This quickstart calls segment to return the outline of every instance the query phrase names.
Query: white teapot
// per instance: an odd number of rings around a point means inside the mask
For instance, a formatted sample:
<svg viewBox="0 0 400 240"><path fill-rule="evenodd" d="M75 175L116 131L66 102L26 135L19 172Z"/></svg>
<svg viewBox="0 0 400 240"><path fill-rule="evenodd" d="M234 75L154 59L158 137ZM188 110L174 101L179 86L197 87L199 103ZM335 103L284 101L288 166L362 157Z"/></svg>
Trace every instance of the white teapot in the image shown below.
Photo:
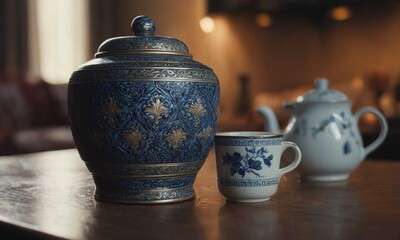
<svg viewBox="0 0 400 240"><path fill-rule="evenodd" d="M292 111L292 115L287 126L284 131L283 134L285 140L295 142L300 148L302 152L302 160L298 168L298 171L303 179L314 181L335 181L346 180L352 171L356 169L366 156L383 143L388 131L388 126L385 117L379 111L374 108L368 107L361 108L354 114L351 113L351 103L343 93L328 89L328 80L319 78L316 82L316 88L302 96L298 97L295 101L284 103L283 107L288 110ZM358 121L361 115L366 113L372 113L378 118L381 128L379 136L372 143L364 148L363 143L358 127ZM279 131L278 122L274 113L269 107L264 106L257 109L258 112L262 114L265 119L265 130L273 132Z"/></svg>

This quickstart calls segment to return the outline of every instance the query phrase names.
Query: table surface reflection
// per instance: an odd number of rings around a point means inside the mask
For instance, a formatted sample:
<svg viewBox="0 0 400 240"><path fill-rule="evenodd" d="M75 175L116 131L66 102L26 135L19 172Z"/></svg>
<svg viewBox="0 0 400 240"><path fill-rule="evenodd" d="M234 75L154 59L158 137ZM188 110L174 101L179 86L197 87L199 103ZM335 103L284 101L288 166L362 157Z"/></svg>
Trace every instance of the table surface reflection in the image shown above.
<svg viewBox="0 0 400 240"><path fill-rule="evenodd" d="M93 199L94 185L90 174L74 149L6 157L0 157L0 233L2 237L26 239L196 239L383 239L400 239L400 161L366 160L352 175L348 182L321 184L300 181L296 172L285 175L281 180L278 192L267 202L249 204L226 202L217 190L214 151L211 152L195 183L196 197L190 201L158 205L131 205L99 202Z"/></svg>

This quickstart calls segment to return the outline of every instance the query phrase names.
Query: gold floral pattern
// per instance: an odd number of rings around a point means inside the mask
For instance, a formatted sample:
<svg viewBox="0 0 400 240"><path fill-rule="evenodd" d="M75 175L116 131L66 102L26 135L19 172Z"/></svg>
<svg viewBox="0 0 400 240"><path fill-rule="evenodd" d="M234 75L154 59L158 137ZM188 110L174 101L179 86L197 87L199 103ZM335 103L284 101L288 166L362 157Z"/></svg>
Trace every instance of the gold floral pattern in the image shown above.
<svg viewBox="0 0 400 240"><path fill-rule="evenodd" d="M154 118L154 124L159 124L161 119L163 115L167 115L170 111L161 101L160 98L157 97L151 104L151 106L146 108L144 111L144 112L149 114L153 116Z"/></svg>
<svg viewBox="0 0 400 240"><path fill-rule="evenodd" d="M174 150L175 151L177 151L181 144L184 139L186 139L186 133L181 129L174 129L165 139Z"/></svg>
<svg viewBox="0 0 400 240"><path fill-rule="evenodd" d="M140 142L146 139L147 138L146 134L142 133L138 128L134 128L129 132L124 134L123 137L125 139L129 141L133 149L136 150L139 148L140 144Z"/></svg>
<svg viewBox="0 0 400 240"><path fill-rule="evenodd" d="M201 117L206 111L204 107L201 103L200 99L197 99L197 101L191 104L191 106L186 110L189 112L195 117L195 126L197 127L200 122L200 119Z"/></svg>
<svg viewBox="0 0 400 240"><path fill-rule="evenodd" d="M116 123L114 116L120 112L121 112L121 110L118 106L116 101L110 97L108 103L104 106L101 108L101 112L106 116L104 116L109 126L113 128L115 127Z"/></svg>
<svg viewBox="0 0 400 240"><path fill-rule="evenodd" d="M204 131L200 131L202 132L196 134L196 135L200 140L203 145L204 145L208 138L214 134L214 130L210 127L209 126L206 128L202 130Z"/></svg>
<svg viewBox="0 0 400 240"><path fill-rule="evenodd" d="M202 146L206 145L207 141L209 138L210 137L214 134L214 130L210 127L206 127L208 128L204 129L200 132L196 134L196 136L199 140Z"/></svg>

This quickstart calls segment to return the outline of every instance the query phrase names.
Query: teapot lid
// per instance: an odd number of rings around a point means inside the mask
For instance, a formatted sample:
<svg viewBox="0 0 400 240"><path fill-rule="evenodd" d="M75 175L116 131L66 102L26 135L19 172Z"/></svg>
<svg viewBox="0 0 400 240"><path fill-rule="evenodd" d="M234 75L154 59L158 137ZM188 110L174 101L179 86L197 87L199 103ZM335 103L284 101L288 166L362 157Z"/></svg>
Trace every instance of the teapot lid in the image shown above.
<svg viewBox="0 0 400 240"><path fill-rule="evenodd" d="M131 24L131 28L135 36L125 36L112 38L105 41L99 46L98 51L94 56L97 58L110 55L121 54L139 53L152 54L168 54L188 56L191 57L188 51L188 47L181 41L173 38L168 37L154 36L156 26L154 22L150 17L141 15L134 18Z"/></svg>
<svg viewBox="0 0 400 240"><path fill-rule="evenodd" d="M295 102L296 103L317 102L337 102L348 101L348 98L344 94L340 92L335 90L329 89L328 88L329 83L327 79L323 78L320 78L315 80L315 89L312 90L308 92L304 95L297 98ZM293 104L293 102L291 103L285 103L286 107Z"/></svg>

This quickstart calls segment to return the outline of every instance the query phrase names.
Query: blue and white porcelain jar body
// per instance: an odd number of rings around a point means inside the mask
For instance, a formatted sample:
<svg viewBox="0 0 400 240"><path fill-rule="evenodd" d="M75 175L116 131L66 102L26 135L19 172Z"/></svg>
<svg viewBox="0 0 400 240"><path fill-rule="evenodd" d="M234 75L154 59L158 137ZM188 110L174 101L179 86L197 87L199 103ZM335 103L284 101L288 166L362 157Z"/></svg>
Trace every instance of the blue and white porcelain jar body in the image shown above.
<svg viewBox="0 0 400 240"><path fill-rule="evenodd" d="M88 62L73 73L69 83L68 100L72 131L76 145L81 157L93 175L96 186L95 199L106 201L129 203L158 203L182 201L194 197L193 183L197 173L207 157L214 138L219 109L219 81L211 69L193 60L185 45L177 39L152 36L155 26L151 19L142 16L135 19L132 24L135 36L110 39L101 45L95 59Z"/></svg>

